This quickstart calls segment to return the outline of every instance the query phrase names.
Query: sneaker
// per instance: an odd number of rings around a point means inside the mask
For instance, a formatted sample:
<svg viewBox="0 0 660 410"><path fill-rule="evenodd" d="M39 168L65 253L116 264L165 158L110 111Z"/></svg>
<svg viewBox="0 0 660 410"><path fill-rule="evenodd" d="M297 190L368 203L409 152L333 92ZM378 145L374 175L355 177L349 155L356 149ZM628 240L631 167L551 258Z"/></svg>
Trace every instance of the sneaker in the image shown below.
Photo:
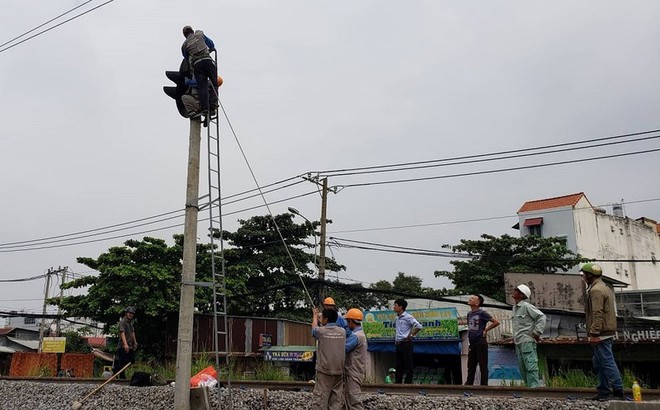
<svg viewBox="0 0 660 410"><path fill-rule="evenodd" d="M186 117L189 118L198 118L203 114L199 111L192 111L188 113Z"/></svg>
<svg viewBox="0 0 660 410"><path fill-rule="evenodd" d="M625 396L623 391L616 391L616 389L613 393L613 400L626 401L627 399Z"/></svg>
<svg viewBox="0 0 660 410"><path fill-rule="evenodd" d="M609 395L607 396L602 396L601 394L597 394L593 396L588 398L588 400L601 401L601 402L610 400L609 399Z"/></svg>

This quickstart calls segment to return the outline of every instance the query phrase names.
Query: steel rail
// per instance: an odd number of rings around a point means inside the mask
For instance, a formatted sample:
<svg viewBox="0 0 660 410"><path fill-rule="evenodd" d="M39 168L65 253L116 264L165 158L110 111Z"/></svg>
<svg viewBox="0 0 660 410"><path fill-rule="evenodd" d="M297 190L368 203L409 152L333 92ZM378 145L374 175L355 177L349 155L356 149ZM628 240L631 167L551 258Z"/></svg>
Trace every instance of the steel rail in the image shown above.
<svg viewBox="0 0 660 410"><path fill-rule="evenodd" d="M470 397L474 396L520 398L545 398L574 400L587 399L595 395L595 388L576 388L542 387L534 389L517 386L474 386L452 385L406 384L364 384L362 390L366 393L392 395L456 396ZM279 390L292 391L312 391L315 384L310 382L290 381L232 380L232 387L239 389ZM90 378L55 378L33 377L18 377L0 376L0 380L15 381L27 381L45 383L101 384L106 379ZM660 401L660 389L643 389L643 395L644 401ZM129 380L114 380L112 384L127 385ZM625 392L626 397L632 397L632 392L628 388Z"/></svg>

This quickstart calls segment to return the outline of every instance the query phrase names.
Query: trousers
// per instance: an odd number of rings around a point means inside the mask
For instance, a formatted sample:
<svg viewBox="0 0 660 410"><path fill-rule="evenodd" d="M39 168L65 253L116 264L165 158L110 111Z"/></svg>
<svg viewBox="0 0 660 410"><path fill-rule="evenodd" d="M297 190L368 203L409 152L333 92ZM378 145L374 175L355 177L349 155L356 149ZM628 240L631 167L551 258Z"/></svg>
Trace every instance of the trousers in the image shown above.
<svg viewBox="0 0 660 410"><path fill-rule="evenodd" d="M413 368L414 364L413 359L413 343L409 340L399 341L396 345L395 354L396 380L396 384L400 384L403 380L406 384L411 384L413 379ZM403 376L405 372L405 382Z"/></svg>
<svg viewBox="0 0 660 410"><path fill-rule="evenodd" d="M524 342L515 345L515 348L518 364L522 379L525 383L527 387L534 388L539 387L539 371L538 364L537 347L535 342L530 341Z"/></svg>
<svg viewBox="0 0 660 410"><path fill-rule="evenodd" d="M470 342L468 354L468 365L466 385L473 385L474 382L477 364L479 365L480 371L480 385L488 385L488 345L485 339L474 342Z"/></svg>
<svg viewBox="0 0 660 410"><path fill-rule="evenodd" d="M622 379L614 358L612 350L613 342L613 337L599 341L601 342L592 345L593 359L593 365L598 377L598 385L597 387L598 395L605 398L609 396L610 390L610 386L615 393L623 392L623 387Z"/></svg>
<svg viewBox="0 0 660 410"><path fill-rule="evenodd" d="M344 399L343 388L344 390L343 375L329 375L316 371L316 383L313 392L313 399L312 408L316 410L340 410Z"/></svg>

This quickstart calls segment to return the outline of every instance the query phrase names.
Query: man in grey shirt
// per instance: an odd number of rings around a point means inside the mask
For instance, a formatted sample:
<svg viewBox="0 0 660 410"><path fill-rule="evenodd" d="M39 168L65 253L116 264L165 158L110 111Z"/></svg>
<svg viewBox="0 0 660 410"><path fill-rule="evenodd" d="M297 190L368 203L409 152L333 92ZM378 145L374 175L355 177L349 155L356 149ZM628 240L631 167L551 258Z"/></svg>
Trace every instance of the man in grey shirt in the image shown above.
<svg viewBox="0 0 660 410"><path fill-rule="evenodd" d="M522 284L515 287L512 296L515 302L512 312L512 324L514 336L515 349L520 372L523 380L529 388L535 388L539 386L539 375L537 351L536 345L545 328L546 320L546 315L533 305L526 300L531 296L531 289L527 286Z"/></svg>

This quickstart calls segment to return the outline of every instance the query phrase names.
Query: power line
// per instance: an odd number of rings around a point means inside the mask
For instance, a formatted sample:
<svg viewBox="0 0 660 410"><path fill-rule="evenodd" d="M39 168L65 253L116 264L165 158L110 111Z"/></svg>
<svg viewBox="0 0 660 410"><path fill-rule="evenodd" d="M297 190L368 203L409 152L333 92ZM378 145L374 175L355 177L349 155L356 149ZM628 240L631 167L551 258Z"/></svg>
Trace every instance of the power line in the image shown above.
<svg viewBox="0 0 660 410"><path fill-rule="evenodd" d="M443 257L461 259L475 259L484 255L478 254L457 253L422 249L360 241L337 238L331 238L338 247L349 248L396 253L410 254L415 255ZM587 260L593 262L610 262L633 263L656 263L657 261L653 259L594 259L585 257L581 259L569 258L533 258L525 260L542 261L572 261L578 263ZM355 245L342 243L342 241L361 244L363 245ZM503 256L503 258L509 258L509 256Z"/></svg>
<svg viewBox="0 0 660 410"><path fill-rule="evenodd" d="M582 147L566 148L547 151L527 153L493 158L485 158L473 159L457 162L415 166L392 169L385 169L370 171L351 172L334 174L333 177L347 176L380 173L405 171L422 169L443 167L487 162L531 157L534 156L561 153L606 146L618 145L655 139L660 138L660 134L656 136L650 136L624 141L619 141L596 144Z"/></svg>
<svg viewBox="0 0 660 410"><path fill-rule="evenodd" d="M332 231L333 234L363 232L387 230L395 230L411 228L437 226L457 224L489 221L502 219L519 218L518 214L514 214L510 215L497 216L449 221L435 222L416 224L403 225L384 227L365 228L344 230ZM549 214L563 212L571 212L574 210L588 209L593 207L589 206L586 206L584 207L577 207L569 209L559 209L543 210L543 214ZM649 202L660 201L660 198L650 198L652 199L647 199L632 201L626 201L621 203L622 205L626 205ZM605 206L609 206L606 204L604 205L596 205L596 208Z"/></svg>
<svg viewBox="0 0 660 410"><path fill-rule="evenodd" d="M632 152L608 155L604 156L583 158L571 160L561 161L550 163L538 164L490 170L469 172L454 174L424 177L380 181L339 185L340 188L345 188L371 186L424 181L440 179L447 179L451 178L490 174L529 169L548 167L553 166L570 164L578 162L588 162L605 159L609 159L649 153L660 151L660 148Z"/></svg>
<svg viewBox="0 0 660 410"><path fill-rule="evenodd" d="M151 216L137 219L130 221L87 230L80 231L67 234L53 236L23 241L0 243L0 250L4 248L12 248L16 245L25 245L40 242L40 244L44 244L61 242L61 238L74 237L66 240L79 239L96 235L83 235L90 233L102 231L108 231L98 234L105 234L152 224L182 217L184 215L176 215L172 217L164 218L149 222L137 224L140 222L148 221L153 219L181 213L185 210L183 208ZM277 181L263 187L270 187L287 182L300 177L296 176ZM255 189L245 191L227 196L225 199L238 197L255 191ZM293 184L289 184L279 188L275 188L267 191L269 193L295 185L305 181L300 181ZM133 225L122 229L111 229L119 227L126 226ZM239 199L225 204L230 204L242 200ZM250 196L242 199L248 199L253 196Z"/></svg>
<svg viewBox="0 0 660 410"><path fill-rule="evenodd" d="M617 139L633 136L644 135L660 132L660 129L652 130L591 139L564 143L518 149L501 151L472 155L468 155L439 159L400 163L372 166L350 168L312 172L319 175L330 176L337 176L335 174L353 171L374 170L386 168L403 167L459 160L472 159L506 154L510 154L533 151L545 149L562 147Z"/></svg>
<svg viewBox="0 0 660 410"><path fill-rule="evenodd" d="M12 279L4 279L0 280L0 283L21 282L23 282L30 281L40 279L46 277L46 273L41 275L26 278Z"/></svg>
<svg viewBox="0 0 660 410"><path fill-rule="evenodd" d="M30 247L15 249L10 249L8 250L0 248L0 253L10 253L57 248L93 243L129 237L178 227L183 226L183 223L177 223L172 225L146 230L118 235L109 237L63 244L45 246L29 245L25 245ZM316 191L311 191L306 193L282 199L277 201L273 201L269 203L271 205L311 195L316 193ZM222 217L264 207L266 205L259 205L223 214ZM198 219L198 223L209 220L207 218Z"/></svg>
<svg viewBox="0 0 660 410"><path fill-rule="evenodd" d="M77 6L72 8L61 14L32 29L9 40L4 43L0 44L0 48L26 35L42 27L79 8L89 3L94 0L89 0Z"/></svg>
<svg viewBox="0 0 660 410"><path fill-rule="evenodd" d="M115 0L109 0L105 2L86 11L76 15L64 21L35 34L13 44L4 48L0 49L0 53L1 53L32 39L58 27L77 18L89 13L114 1ZM24 34L18 37L21 38Z"/></svg>
<svg viewBox="0 0 660 410"><path fill-rule="evenodd" d="M438 256L447 257L453 257L461 259L468 258L473 258L477 256L465 253L460 253L444 251L440 251L416 248L382 244L371 242L360 241L334 237L330 237L330 239L335 241L340 247L352 247L355 245L348 245L342 242L364 245L368 245L390 249L397 250L419 252L420 255ZM376 248L372 248L373 250L377 250Z"/></svg>

